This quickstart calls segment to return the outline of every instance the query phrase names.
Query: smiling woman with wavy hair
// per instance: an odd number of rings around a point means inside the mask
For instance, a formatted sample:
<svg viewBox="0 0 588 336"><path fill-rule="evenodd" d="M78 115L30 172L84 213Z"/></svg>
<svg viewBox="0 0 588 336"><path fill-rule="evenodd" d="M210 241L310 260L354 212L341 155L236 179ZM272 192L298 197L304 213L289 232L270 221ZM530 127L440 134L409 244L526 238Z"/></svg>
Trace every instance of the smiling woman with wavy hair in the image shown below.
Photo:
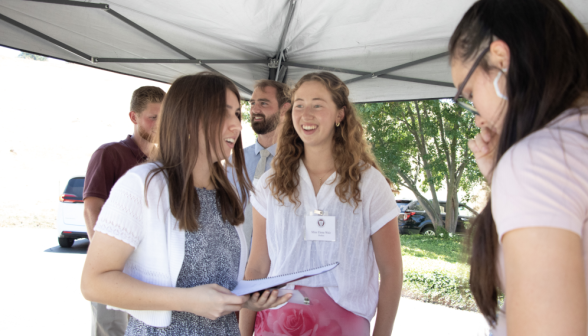
<svg viewBox="0 0 588 336"><path fill-rule="evenodd" d="M340 179L335 189L336 194L343 203L352 202L356 208L361 200L359 185L361 178L361 173L371 166L380 170L364 136L364 132L361 122L353 105L348 98L349 90L345 84L333 74L326 72L308 74L301 78L292 91L294 95L304 83L313 81L321 84L330 91L333 101L338 109L343 109L345 113L339 127L334 128L332 153L335 161L336 172ZM287 196L291 202L299 203L298 197L295 193L300 181L298 171L301 159L304 155L304 144L297 132L292 121L292 109L286 113L283 129L279 139L277 154L272 164L275 172L268 180L272 186L272 192L275 197Z"/></svg>
<svg viewBox="0 0 588 336"><path fill-rule="evenodd" d="M255 279L295 272L337 262L339 266L333 271L290 284L286 288L297 290L313 304L309 305L286 305L278 309L255 314L247 309L242 310L240 325L242 335L250 335L255 328L256 334L278 335L283 328L296 329L291 335L304 335L310 330L316 330L316 335L370 335L370 321L378 310L374 335L390 335L398 306L403 276L397 224L398 209L389 183L375 162L354 107L349 100L349 88L333 74L322 72L304 75L295 86L292 97L292 108L286 114L272 168L261 177L251 198L253 210L253 236L251 253L245 275L246 279ZM378 282L378 268L381 278Z"/></svg>

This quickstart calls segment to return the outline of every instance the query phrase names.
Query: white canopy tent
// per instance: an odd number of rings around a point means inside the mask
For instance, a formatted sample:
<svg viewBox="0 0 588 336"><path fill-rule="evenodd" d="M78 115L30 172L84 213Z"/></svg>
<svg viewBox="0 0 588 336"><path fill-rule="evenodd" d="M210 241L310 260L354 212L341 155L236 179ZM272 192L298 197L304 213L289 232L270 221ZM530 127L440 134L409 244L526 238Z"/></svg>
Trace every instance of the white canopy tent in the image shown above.
<svg viewBox="0 0 588 336"><path fill-rule="evenodd" d="M330 0L173 0L163 1L145 0L79 1L57 0L0 0L0 45L111 71L168 83L182 75L208 70L220 72L237 83L245 100L250 97L255 80L269 78L292 84L306 73L321 70L331 71L348 83L353 102L367 102L450 97L455 93L451 78L446 50L450 35L465 11L471 6L474 0L372 0L352 1ZM564 0L565 4L588 29L588 0Z"/></svg>

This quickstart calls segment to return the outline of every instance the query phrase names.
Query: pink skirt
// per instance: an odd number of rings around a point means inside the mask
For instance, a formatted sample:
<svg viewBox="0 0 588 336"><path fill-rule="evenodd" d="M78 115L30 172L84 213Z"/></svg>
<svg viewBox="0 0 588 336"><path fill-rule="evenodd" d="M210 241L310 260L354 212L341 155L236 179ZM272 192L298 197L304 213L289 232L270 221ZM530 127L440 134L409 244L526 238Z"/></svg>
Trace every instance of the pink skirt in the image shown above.
<svg viewBox="0 0 588 336"><path fill-rule="evenodd" d="M296 286L295 289L300 291L304 296L310 299L310 305L288 304L279 309L268 309L257 313L255 324L255 336L262 336L348 336L370 336L370 324L368 320L342 308L328 295L322 287L314 287Z"/></svg>

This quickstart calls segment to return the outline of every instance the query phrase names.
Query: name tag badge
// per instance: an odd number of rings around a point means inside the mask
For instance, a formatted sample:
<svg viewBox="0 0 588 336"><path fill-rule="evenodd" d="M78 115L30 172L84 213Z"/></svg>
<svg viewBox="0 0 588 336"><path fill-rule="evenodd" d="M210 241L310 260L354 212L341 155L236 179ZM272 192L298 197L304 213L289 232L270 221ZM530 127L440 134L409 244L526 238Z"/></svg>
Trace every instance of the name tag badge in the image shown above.
<svg viewBox="0 0 588 336"><path fill-rule="evenodd" d="M318 241L336 241L336 234L335 216L306 216L305 235L305 240Z"/></svg>

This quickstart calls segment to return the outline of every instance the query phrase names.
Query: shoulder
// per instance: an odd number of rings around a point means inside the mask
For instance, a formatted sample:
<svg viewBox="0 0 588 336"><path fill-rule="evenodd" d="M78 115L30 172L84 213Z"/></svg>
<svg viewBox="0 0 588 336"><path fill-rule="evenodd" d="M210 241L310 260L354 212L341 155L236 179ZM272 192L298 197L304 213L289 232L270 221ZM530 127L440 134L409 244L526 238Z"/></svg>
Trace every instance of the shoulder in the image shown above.
<svg viewBox="0 0 588 336"><path fill-rule="evenodd" d="M131 149L125 145L121 142L114 142L106 143L102 145L93 153L92 158L96 159L100 158L105 157L109 158L109 160L103 163L112 164L120 160L121 155L128 155L128 153L132 153Z"/></svg>
<svg viewBox="0 0 588 336"><path fill-rule="evenodd" d="M582 134L581 129L576 129L564 120L558 123L535 132L526 137L511 147L502 157L497 164L493 178L493 183L506 179L517 179L519 183L546 174L570 172L580 172L588 162L588 134ZM531 172L535 175L527 175Z"/></svg>
<svg viewBox="0 0 588 336"><path fill-rule="evenodd" d="M259 182L256 187L256 188L265 189L269 189L269 183L268 181L271 176L274 175L275 171L273 168L273 167L268 170L260 177Z"/></svg>
<svg viewBox="0 0 588 336"><path fill-rule="evenodd" d="M586 208L588 201L588 173L585 168L588 164L588 136L566 118L526 137L511 147L499 160L493 175L491 189L492 211L500 237L512 229L526 227L557 227L571 230L580 234L585 220Z"/></svg>
<svg viewBox="0 0 588 336"><path fill-rule="evenodd" d="M383 185L389 188L390 186L386 179L386 178L379 170L374 167L370 165L370 166L361 173L361 183L370 185L370 187L372 187L371 183L376 183L374 187Z"/></svg>
<svg viewBox="0 0 588 336"><path fill-rule="evenodd" d="M254 155L255 153L255 144L253 144L243 149L244 155Z"/></svg>
<svg viewBox="0 0 588 336"><path fill-rule="evenodd" d="M122 149L126 149L126 146L120 141L118 142L112 142L106 143L100 146L96 151L111 152L115 151L119 151Z"/></svg>
<svg viewBox="0 0 588 336"><path fill-rule="evenodd" d="M124 181L120 183L133 183L130 181L140 181L143 185L148 177L150 177L150 172L158 167L158 163L152 162L147 162L149 163L140 164L128 170L119 181ZM159 174L153 175L152 183L165 183L165 176L161 173Z"/></svg>
<svg viewBox="0 0 588 336"><path fill-rule="evenodd" d="M116 142L111 142L102 145L95 150L92 156L92 157L103 156L106 154L111 154L116 151L116 147L113 147L119 144Z"/></svg>
<svg viewBox="0 0 588 336"><path fill-rule="evenodd" d="M129 169L127 173L137 175L142 177L146 177L149 173L149 172L158 167L160 165L156 162L148 162L146 163L140 164L133 167L133 168Z"/></svg>

